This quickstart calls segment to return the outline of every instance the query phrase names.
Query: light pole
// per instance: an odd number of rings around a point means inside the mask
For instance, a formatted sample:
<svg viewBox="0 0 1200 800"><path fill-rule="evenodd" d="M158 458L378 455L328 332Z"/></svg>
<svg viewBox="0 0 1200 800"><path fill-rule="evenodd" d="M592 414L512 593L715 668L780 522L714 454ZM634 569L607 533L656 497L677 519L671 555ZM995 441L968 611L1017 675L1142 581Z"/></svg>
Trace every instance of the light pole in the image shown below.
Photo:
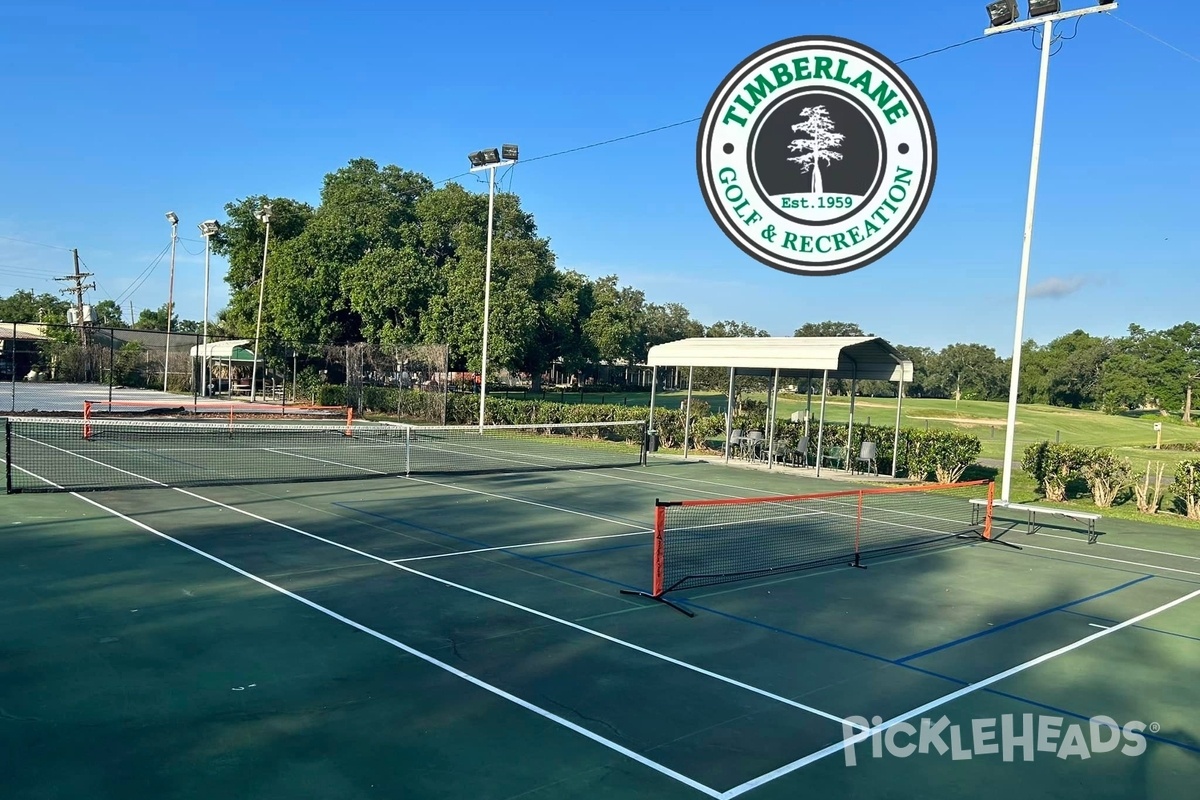
<svg viewBox="0 0 1200 800"><path fill-rule="evenodd" d="M216 220L207 220L198 225L205 242L205 268L203 332L202 337L203 347L202 370L203 396L208 396L209 379L208 364L209 359L208 340L209 310L209 283L210 269L211 237L219 233L220 225Z"/></svg>
<svg viewBox="0 0 1200 800"><path fill-rule="evenodd" d="M479 428L482 435L485 421L490 309L490 285L495 185L495 172L497 168L514 165L518 159L518 149L516 145L507 144L502 147L502 153L495 148L470 153L471 172L489 171L489 198L485 266L484 307L479 413Z"/></svg>
<svg viewBox="0 0 1200 800"><path fill-rule="evenodd" d="M167 307L166 334L166 351L164 363L163 393L168 392L169 367L173 305L173 286L178 235L177 231L179 218L172 210L165 215L172 227L171 251L169 285L169 294Z"/></svg>
<svg viewBox="0 0 1200 800"><path fill-rule="evenodd" d="M265 224L265 232L258 305L254 353L254 360L252 365L251 394L251 402L256 402L257 383L257 370L259 359L262 314L265 286L265 281L270 230L271 212L271 207L269 203L264 203L260 210L255 213L255 217Z"/></svg>
<svg viewBox="0 0 1200 800"><path fill-rule="evenodd" d="M1063 12L1059 0L1029 0L1030 19L1017 21L1019 14L1015 0L997 0L986 7L993 26L984 31L984 36L1042 26L1040 71L1036 105L1031 162L1017 303L1006 429L1005 450L1002 472L1001 503L1008 503L1010 498L1012 463L1014 457L1016 416L1028 275L1031 247L1050 52L1052 44L1054 23L1061 20L1114 10L1119 6L1112 0L1101 0L1097 6Z"/></svg>

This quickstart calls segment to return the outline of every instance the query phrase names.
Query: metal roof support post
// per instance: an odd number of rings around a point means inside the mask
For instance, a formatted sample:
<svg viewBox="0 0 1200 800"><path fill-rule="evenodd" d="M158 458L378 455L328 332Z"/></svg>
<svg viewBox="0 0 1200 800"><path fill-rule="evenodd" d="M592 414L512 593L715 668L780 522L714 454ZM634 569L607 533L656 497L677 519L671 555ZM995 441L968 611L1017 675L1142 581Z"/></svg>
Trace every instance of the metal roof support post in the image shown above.
<svg viewBox="0 0 1200 800"><path fill-rule="evenodd" d="M857 388L857 362L852 360L853 368L851 382L849 404L849 418L845 451L844 471L850 471L851 459L855 457L853 453L853 434L854 422L855 400Z"/></svg>
<svg viewBox="0 0 1200 800"><path fill-rule="evenodd" d="M653 366L651 374L651 380L650 403L649 413L648 434L654 434L654 417L657 377L657 366Z"/></svg>
<svg viewBox="0 0 1200 800"><path fill-rule="evenodd" d="M904 394L904 384L903 373L901 373L901 377L898 384L897 405L893 447L892 474L893 478L897 477L898 452L902 402Z"/></svg>
<svg viewBox="0 0 1200 800"><path fill-rule="evenodd" d="M823 371L820 416L818 428L818 438L816 452L816 471L815 476L820 478L820 473L822 454L823 434L828 378L828 371L827 369Z"/></svg>
<svg viewBox="0 0 1200 800"><path fill-rule="evenodd" d="M687 391L687 398L685 408L683 455L686 461L689 451L690 421L693 382L693 375L694 367L689 367Z"/></svg>
<svg viewBox="0 0 1200 800"><path fill-rule="evenodd" d="M730 457L730 440L732 433L733 410L732 407L734 386L735 368L731 366L729 376L729 386L727 396L727 408L725 434L725 447L724 460L727 465Z"/></svg>
<svg viewBox="0 0 1200 800"><path fill-rule="evenodd" d="M768 469L773 469L773 464L774 448L773 448L777 417L777 405L779 386L778 387L780 370L776 368L774 374L771 387L771 394L768 405Z"/></svg>
<svg viewBox="0 0 1200 800"><path fill-rule="evenodd" d="M806 412L804 423L804 434L806 441L810 435L809 428L810 424L812 405L812 376L811 369L808 373L808 386Z"/></svg>

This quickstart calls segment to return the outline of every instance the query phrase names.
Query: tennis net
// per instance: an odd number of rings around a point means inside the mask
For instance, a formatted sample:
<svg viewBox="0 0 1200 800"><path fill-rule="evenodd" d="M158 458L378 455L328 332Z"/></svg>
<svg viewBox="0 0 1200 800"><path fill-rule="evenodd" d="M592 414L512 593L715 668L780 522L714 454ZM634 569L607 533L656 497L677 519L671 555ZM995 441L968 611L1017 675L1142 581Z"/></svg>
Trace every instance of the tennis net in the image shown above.
<svg viewBox="0 0 1200 800"><path fill-rule="evenodd" d="M9 493L332 480L426 474L478 474L634 466L644 462L644 422L484 426L426 426L391 423L263 423L12 417L6 420L6 480Z"/></svg>
<svg viewBox="0 0 1200 800"><path fill-rule="evenodd" d="M989 480L947 484L851 490L807 495L656 502L652 597L658 598L667 592L835 564L862 566L863 558L960 538L991 539L993 484Z"/></svg>

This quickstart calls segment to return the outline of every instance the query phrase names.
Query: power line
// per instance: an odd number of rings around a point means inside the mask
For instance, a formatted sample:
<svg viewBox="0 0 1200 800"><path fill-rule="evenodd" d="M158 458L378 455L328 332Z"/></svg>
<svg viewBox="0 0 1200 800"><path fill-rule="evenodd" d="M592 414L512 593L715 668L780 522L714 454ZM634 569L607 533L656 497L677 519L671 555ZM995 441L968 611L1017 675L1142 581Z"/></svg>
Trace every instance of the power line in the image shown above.
<svg viewBox="0 0 1200 800"><path fill-rule="evenodd" d="M1136 31L1165 46L1196 62L1200 62L1200 57L1182 49L1127 21L1121 17L1115 14L1110 15L1117 20Z"/></svg>
<svg viewBox="0 0 1200 800"><path fill-rule="evenodd" d="M526 164L575 153L640 137L701 121L702 117L692 118L596 142L521 160L519 163ZM939 54L983 40L987 36L978 36L899 60L896 64L907 63ZM435 185L445 184L463 177L471 176L472 172L468 171L437 182Z"/></svg>
<svg viewBox="0 0 1200 800"><path fill-rule="evenodd" d="M0 236L0 239L26 244L71 252L71 248L63 247L55 245L46 244L18 238L6 236Z"/></svg>
<svg viewBox="0 0 1200 800"><path fill-rule="evenodd" d="M147 268L142 271L127 290L120 295L116 300L117 304L121 305L128 299L143 285L166 254L170 248L170 244L167 244L156 256Z"/></svg>

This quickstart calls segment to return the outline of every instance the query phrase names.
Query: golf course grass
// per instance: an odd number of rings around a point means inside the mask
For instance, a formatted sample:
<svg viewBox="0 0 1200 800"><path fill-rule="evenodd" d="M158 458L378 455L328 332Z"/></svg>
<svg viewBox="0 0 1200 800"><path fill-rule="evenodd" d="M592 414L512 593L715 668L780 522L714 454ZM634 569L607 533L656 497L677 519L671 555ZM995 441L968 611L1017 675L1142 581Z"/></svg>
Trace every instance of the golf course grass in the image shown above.
<svg viewBox="0 0 1200 800"><path fill-rule="evenodd" d="M1162 423L1161 440L1162 445L1191 443L1200 447L1200 424L1184 425L1178 413L1165 415L1152 410L1113 415L1094 411L1042 405L1019 405L1017 409L1013 475L1010 497L1015 502L1041 501L1037 485L1019 467L1026 446L1039 441L1060 441L1088 447L1107 447L1130 461L1137 476L1144 476L1148 462L1155 473L1160 462L1163 466L1164 500L1159 514L1140 514L1128 492L1113 507L1101 510L1105 516L1167 523L1200 531L1200 523L1169 512L1174 498L1169 489L1176 467L1181 461L1200 459L1200 451L1157 449L1154 423ZM975 435L982 441L981 464L972 468L972 477L999 479L1005 444L1007 402L994 401L905 398L902 409L901 427L958 430ZM597 403L649 406L649 392L621 392L604 394L546 391L546 402ZM893 425L896 413L896 398L858 397L855 402L855 424ZM841 396L826 398L825 423L846 424L849 418L849 398ZM807 407L807 395L779 393L778 418L785 419ZM724 412L725 396L722 392L693 392L693 403L706 402L715 410ZM655 403L659 408L679 408L687 392L658 392ZM1089 496L1065 501L1067 505L1096 510ZM766 392L742 393L741 397L766 402ZM820 396L813 398L813 419L820 414ZM508 396L519 400L522 393L514 392Z"/></svg>

